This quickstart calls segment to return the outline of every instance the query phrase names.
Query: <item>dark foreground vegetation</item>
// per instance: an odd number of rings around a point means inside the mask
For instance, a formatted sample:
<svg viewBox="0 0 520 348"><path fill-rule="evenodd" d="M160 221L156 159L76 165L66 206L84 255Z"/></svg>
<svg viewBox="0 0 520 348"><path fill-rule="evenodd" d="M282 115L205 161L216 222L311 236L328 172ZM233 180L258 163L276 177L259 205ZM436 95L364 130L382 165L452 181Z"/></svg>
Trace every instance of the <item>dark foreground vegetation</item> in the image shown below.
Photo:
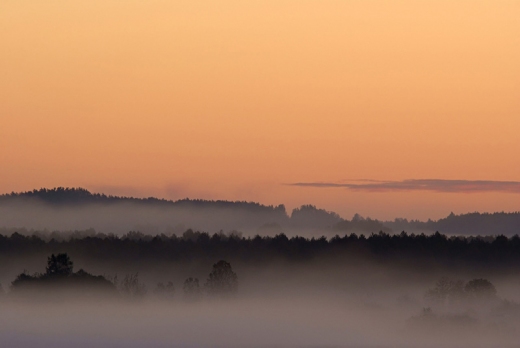
<svg viewBox="0 0 520 348"><path fill-rule="evenodd" d="M48 259L46 269L44 273L36 273L29 275L25 271L17 276L10 286L10 293L16 296L38 296L42 294L57 296L62 296L64 291L69 291L75 293L76 298L95 295L97 296L101 295L112 296L116 294L116 288L114 284L106 279L102 276L95 276L81 269L77 272L73 272L73 263L70 259L67 254L60 254L56 255L52 254Z"/></svg>
<svg viewBox="0 0 520 348"><path fill-rule="evenodd" d="M470 347L485 342L490 346L507 346L518 341L520 324L520 306L519 301L520 237L448 237L439 233L427 235L377 233L368 236L352 234L330 238L290 238L283 234L272 237L244 237L239 234L211 234L187 230L181 235L147 235L134 231L121 236L100 234L92 231L43 233L27 236L17 233L0 236L0 280L5 291L0 298L0 306L10 324L19 311L46 313L53 312L53 319L67 326L63 314L70 305L94 323L102 322L108 326L126 322L132 329L109 333L123 342L128 332L159 332L173 342L183 335L190 341L200 339L187 334L203 327L232 337L238 330L261 330L255 340L265 339L264 327L287 328L309 334L311 341L321 329L328 333L320 338L340 346L356 331L372 338L375 331L383 333L373 346L384 346L390 342L409 342L408 346L443 346L438 342L470 342ZM19 324L25 328L25 315L20 315ZM282 338L275 337L272 346Z"/></svg>
<svg viewBox="0 0 520 348"><path fill-rule="evenodd" d="M28 299L32 298L40 300L44 298L63 299L70 295L74 300L90 298L100 299L111 298L142 299L147 293L146 285L139 281L138 273L127 274L120 282L116 276L109 280L104 276L95 276L82 269L76 272L73 271L73 263L67 253L53 254L47 258L47 265L44 273L27 274L26 271L18 275L9 288L9 294L15 297ZM228 297L238 293L238 277L228 262L221 260L214 264L205 284L204 287L200 287L198 278L189 277L185 280L183 290L185 299L192 300L200 299L204 293L209 296ZM175 290L172 281L166 284L158 283L154 291L154 295L162 299L172 299Z"/></svg>

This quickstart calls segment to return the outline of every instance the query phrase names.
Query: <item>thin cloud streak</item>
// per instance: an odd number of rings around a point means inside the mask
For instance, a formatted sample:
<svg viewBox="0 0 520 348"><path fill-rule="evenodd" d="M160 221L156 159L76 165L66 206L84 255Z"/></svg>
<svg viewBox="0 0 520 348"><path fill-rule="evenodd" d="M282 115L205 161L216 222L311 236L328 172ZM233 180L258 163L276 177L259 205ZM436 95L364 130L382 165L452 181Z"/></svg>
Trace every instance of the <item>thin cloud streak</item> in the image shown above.
<svg viewBox="0 0 520 348"><path fill-rule="evenodd" d="M455 180L433 179L410 179L399 181L375 181L371 180L361 184L355 183L308 182L303 182L287 184L291 186L322 188L345 188L356 191L382 192L403 191L428 191L454 193L502 192L513 193L520 193L520 182L516 181L502 181L480 180Z"/></svg>

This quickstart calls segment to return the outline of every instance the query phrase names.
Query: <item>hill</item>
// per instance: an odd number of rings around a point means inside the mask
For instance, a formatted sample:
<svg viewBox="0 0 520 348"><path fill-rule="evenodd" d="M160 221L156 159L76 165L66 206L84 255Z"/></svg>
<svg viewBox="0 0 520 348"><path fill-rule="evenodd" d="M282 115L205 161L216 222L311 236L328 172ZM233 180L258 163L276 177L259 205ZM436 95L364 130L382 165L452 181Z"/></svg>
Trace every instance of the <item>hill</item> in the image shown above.
<svg viewBox="0 0 520 348"><path fill-rule="evenodd" d="M211 232L228 231L236 230L252 234L258 233L270 234L297 229L301 231L312 231L329 229L342 220L337 214L323 210L311 205L306 205L296 209L289 216L284 205L263 205L255 202L215 200L183 199L174 201L151 197L143 198L113 196L91 192L82 188L67 188L59 187L51 189L42 189L18 193L0 195L0 226L9 227L22 227L39 230L84 230L92 228L102 232L120 234L133 230L149 233L181 234L189 228Z"/></svg>
<svg viewBox="0 0 520 348"><path fill-rule="evenodd" d="M364 218L357 214L350 220L344 219L337 214L311 205L304 205L293 210L289 216L284 205L263 205L256 202L194 199L168 200L153 197L141 198L114 196L91 192L83 188L60 188L43 189L0 195L0 228L4 227L4 232L12 229L72 231L94 229L98 232L111 233L121 235L130 231L137 231L147 234L181 235L189 228L210 233L239 231L249 235L261 234L273 236L283 232L289 235L317 236L351 233L362 233L367 235L381 231L392 234L401 232L430 234L438 232L449 235L502 235L512 236L520 233L520 212L472 213L458 215L452 214L442 219L422 221L398 218L393 221L381 221L374 219Z"/></svg>

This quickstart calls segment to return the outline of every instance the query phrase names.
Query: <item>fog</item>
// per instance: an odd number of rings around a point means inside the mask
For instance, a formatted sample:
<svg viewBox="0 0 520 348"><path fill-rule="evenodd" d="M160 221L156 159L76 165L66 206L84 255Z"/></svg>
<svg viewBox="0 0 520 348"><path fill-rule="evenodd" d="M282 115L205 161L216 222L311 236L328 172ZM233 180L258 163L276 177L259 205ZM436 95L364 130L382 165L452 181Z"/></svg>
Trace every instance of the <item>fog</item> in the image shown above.
<svg viewBox="0 0 520 348"><path fill-rule="evenodd" d="M351 221L341 219L338 215L306 205L288 215L283 206L268 207L253 203L188 201L170 202L153 200L145 201L97 196L81 190L43 191L49 201L4 196L0 203L0 336L0 346L13 347L382 347L517 347L520 339L520 238L499 236L480 238L449 237L438 233L427 236L376 232L383 225L378 221L355 216ZM57 203L50 202L55 192L69 195L86 194L87 199L66 203L67 196ZM440 223L453 226L474 217L450 215ZM514 222L517 215L478 215L476 219L509 219ZM396 220L395 224L423 227L424 223ZM358 227L364 227L366 236L353 234ZM252 237L258 234L274 238Z"/></svg>
<svg viewBox="0 0 520 348"><path fill-rule="evenodd" d="M21 201L14 203L0 204L0 227L13 228L24 228L31 230L67 231L93 229L102 233L113 233L119 235L132 231L139 231L144 233L153 234L163 233L168 234L174 233L181 234L188 228L212 232L239 230L254 234L264 223L275 222L272 217L235 208L191 208L138 204L129 202L109 204L89 204L69 206L53 205L42 202L34 202Z"/></svg>
<svg viewBox="0 0 520 348"><path fill-rule="evenodd" d="M386 312L369 313L365 310L329 301L310 303L305 299L269 300L248 300L238 299L232 302L190 304L178 303L162 304L154 303L131 305L83 305L78 303L65 305L7 306L2 309L1 332L5 346L16 347L38 346L43 347L85 347L100 346L123 347L146 347L226 346L247 347L358 346L363 345L368 346L395 343L415 342L414 337L400 337L405 327L393 324L397 318L390 318ZM478 340L470 340L473 344ZM400 314L399 319L405 318Z"/></svg>
<svg viewBox="0 0 520 348"><path fill-rule="evenodd" d="M452 279L471 279L474 274L457 274L450 271L428 274L368 262L354 265L317 262L299 265L276 262L267 267L253 266L238 262L233 265L239 280L239 290L236 295L223 298L206 295L195 301L187 300L182 290L182 281L186 274L197 275L203 282L209 272L210 264L184 264L166 268L143 265L138 273L149 291L140 299L82 297L81 289L68 293L40 294L36 297L17 297L5 286L7 292L0 301L0 335L3 347L37 347L223 347L497 347L518 346L520 322L519 294L520 284L517 277L487 275L498 289L497 297L486 301L435 304L427 301L425 294L441 276L448 276ZM175 287L174 296L166 300L153 292L156 281L172 280ZM110 272L122 271L115 266Z"/></svg>
<svg viewBox="0 0 520 348"><path fill-rule="evenodd" d="M56 231L68 231L94 229L100 233L121 235L130 231L139 231L146 234L181 234L189 228L210 233L238 231L249 237L256 234L273 236L282 233L291 236L330 236L347 233L362 233L367 234L380 232L397 233L404 231L417 234L431 234L437 231L449 235L491 235L502 234L508 236L517 235L520 218L520 212L478 213L474 212L458 215L450 214L445 219L421 221L398 218L392 221L380 221L376 219L364 218L356 214L349 220L333 212L327 211L311 205L304 205L288 213L284 205L268 206L253 202L210 201L185 199L177 201L168 201L155 198L138 199L129 197L116 197L93 193L80 188L57 188L49 190L44 189L12 194L0 195L0 228Z"/></svg>
<svg viewBox="0 0 520 348"><path fill-rule="evenodd" d="M210 233L238 231L247 236L262 235L275 235L283 232L289 235L301 235L308 236L326 234L333 235L332 225L341 220L338 216L331 219L322 219L310 217L304 214L292 219L287 214L283 205L277 207L265 206L256 203L196 201L166 204L136 202L122 200L114 203L53 204L33 199L10 199L0 203L0 227L17 230L40 231L69 231L93 229L100 233L121 235L131 231L137 231L147 234L181 234L189 228Z"/></svg>

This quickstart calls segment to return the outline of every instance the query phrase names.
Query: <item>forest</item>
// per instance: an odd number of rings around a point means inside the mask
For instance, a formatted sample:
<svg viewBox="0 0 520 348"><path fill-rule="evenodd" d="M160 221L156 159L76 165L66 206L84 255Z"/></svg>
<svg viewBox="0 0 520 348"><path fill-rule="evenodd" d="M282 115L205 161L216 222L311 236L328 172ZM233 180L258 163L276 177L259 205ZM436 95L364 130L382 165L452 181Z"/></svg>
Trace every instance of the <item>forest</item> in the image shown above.
<svg viewBox="0 0 520 348"><path fill-rule="evenodd" d="M97 300L142 300L147 293L147 286L140 281L138 273L126 274L121 280L116 276L107 278L101 275L93 275L82 269L74 272L74 263L66 253L52 254L47 258L47 265L43 273L28 274L25 270L14 279L9 287L9 297L16 299L37 299L41 301L66 299L73 295L74 300L84 300L93 298ZM213 265L205 283L201 284L198 278L188 277L184 282L182 287L184 299L189 301L200 300L203 295L224 298L235 295L238 290L238 277L229 263L224 260L220 260ZM165 284L160 281L152 291L156 299L171 300L175 292L174 284L170 281Z"/></svg>
<svg viewBox="0 0 520 348"><path fill-rule="evenodd" d="M266 206L251 202L140 199L93 194L86 190L57 188L0 196L0 303L3 335L29 327L33 332L48 326L38 318L52 318L55 337L61 337L60 328L66 327L81 333L90 328L127 345L140 337L162 343L180 339L210 347L214 339L247 345L252 338L270 346L286 341L298 347L320 335L320 341L333 346L389 346L429 346L443 342L450 347L459 342L474 344L500 342L507 346L517 341L520 324L520 236L515 232L517 213L450 215L444 219L423 222L403 219L387 222L356 215L350 220L311 205L304 205L287 214L284 206ZM212 331L206 340L194 327ZM151 334L138 334L146 326ZM271 334L267 337L263 332L266 326ZM472 231L494 231L487 233L468 233ZM27 337L22 332L15 340ZM233 335L243 335L243 342Z"/></svg>
<svg viewBox="0 0 520 348"><path fill-rule="evenodd" d="M273 237L264 236L244 237L238 232L210 234L189 229L180 236L174 234L169 236L163 234L154 236L132 231L122 236L108 235L92 231L78 231L71 233L35 233L29 236L15 232L8 236L0 233L0 258L7 262L10 257L28 256L32 254L53 253L57 250L62 250L85 257L91 256L103 260L142 260L175 262L219 257L253 263L265 263L274 260L283 260L293 262L305 262L326 257L364 258L387 262L402 262L406 260L413 260L439 266L450 264L462 264L494 268L520 267L520 239L518 235L507 237L502 235L482 237L447 236L437 232L431 235L402 233L394 235L382 232L367 236L353 233L327 238L323 236L319 238L289 237L282 233Z"/></svg>
<svg viewBox="0 0 520 348"><path fill-rule="evenodd" d="M55 310L56 322L64 305L82 308L89 303L111 303L110 307L95 311L87 316L111 316L132 311L131 303L141 303L136 314L155 318L176 312L175 317L197 318L194 325L207 319L209 309L223 317L232 313L223 329L228 330L230 323L237 325L248 310L258 313L279 309L286 312L279 320L291 321L290 327L310 325L297 314L303 310L310 315L333 315L325 321L331 326L329 340L335 337L346 338L336 326L344 320L361 333L369 330L362 322L368 320L380 330L387 330L384 337L395 342L413 342L414 347L426 342L437 342L439 332L448 343L472 333L471 343L486 339L508 343L515 340L520 321L520 306L517 294L520 265L520 238L516 236L472 237L400 233L395 235L382 232L368 235L349 234L317 238L289 237L285 235L244 237L239 232L210 234L189 229L180 235L147 235L140 232L129 232L121 236L98 233L93 230L66 232L0 235L0 271L3 288L0 305L13 316L20 308L35 311L50 302ZM273 314L249 314L248 325L266 325ZM123 319L130 325L137 324L136 319ZM407 334L395 336L400 330L406 330ZM117 329L112 335L122 335ZM177 328L190 326L177 324Z"/></svg>
<svg viewBox="0 0 520 348"><path fill-rule="evenodd" d="M0 195L0 226L13 229L9 231L22 233L22 226L28 230L84 230L92 228L99 232L122 235L130 231L138 231L148 234L181 234L188 229L217 233L221 230L228 232L236 230L252 237L256 234L274 236L281 233L291 236L303 236L308 237L324 235L329 238L337 234L354 233L368 235L381 232L392 234L398 234L404 231L417 234L432 234L438 232L452 236L503 235L511 237L520 233L520 212L510 212L450 214L444 218L424 221L396 218L391 221L384 221L356 214L349 220L335 213L309 204L298 207L289 212L283 204L275 206L263 205L256 202L186 199L174 201L151 197L143 198L123 197L94 193L82 188L60 188L43 189Z"/></svg>

